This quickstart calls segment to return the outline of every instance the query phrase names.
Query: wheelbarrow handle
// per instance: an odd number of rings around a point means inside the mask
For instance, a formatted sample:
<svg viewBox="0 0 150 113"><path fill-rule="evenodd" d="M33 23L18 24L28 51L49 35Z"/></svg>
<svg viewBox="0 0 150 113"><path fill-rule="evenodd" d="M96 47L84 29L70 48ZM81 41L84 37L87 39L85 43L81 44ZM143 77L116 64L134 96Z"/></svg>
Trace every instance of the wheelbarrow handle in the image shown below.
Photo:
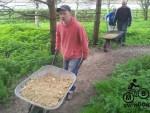
<svg viewBox="0 0 150 113"><path fill-rule="evenodd" d="M58 53L57 49L54 54L54 57L53 57L51 65L54 65L55 63L56 57Z"/></svg>

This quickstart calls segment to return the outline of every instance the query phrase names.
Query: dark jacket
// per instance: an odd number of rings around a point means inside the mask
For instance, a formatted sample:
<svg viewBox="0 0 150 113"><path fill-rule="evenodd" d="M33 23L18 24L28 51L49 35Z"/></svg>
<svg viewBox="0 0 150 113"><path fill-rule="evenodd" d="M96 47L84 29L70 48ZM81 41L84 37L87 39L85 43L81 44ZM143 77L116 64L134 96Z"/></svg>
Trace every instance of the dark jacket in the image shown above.
<svg viewBox="0 0 150 113"><path fill-rule="evenodd" d="M121 7L117 10L114 21L115 24L117 20L117 22L123 22L121 23L125 22L128 22L128 24L131 24L132 19L131 12L130 8L126 6L127 7Z"/></svg>

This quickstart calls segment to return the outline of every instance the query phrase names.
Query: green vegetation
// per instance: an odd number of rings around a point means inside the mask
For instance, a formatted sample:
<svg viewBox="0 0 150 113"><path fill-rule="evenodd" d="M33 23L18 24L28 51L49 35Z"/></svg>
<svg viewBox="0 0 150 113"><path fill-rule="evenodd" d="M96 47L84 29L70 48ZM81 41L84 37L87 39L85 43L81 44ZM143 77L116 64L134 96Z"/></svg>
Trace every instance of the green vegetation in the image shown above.
<svg viewBox="0 0 150 113"><path fill-rule="evenodd" d="M146 55L148 56L137 57L139 58L129 60L127 63L118 65L117 66L113 73L112 73L110 78L106 80L102 81L96 83L95 86L97 92L97 96L92 99L91 99L90 103L85 106L81 112L82 113L148 113L149 109L150 111L149 107L135 107L131 106L134 104L130 104L130 107L125 107L124 104L126 104L123 100L123 94L128 91L127 89L129 84L131 83L133 79L137 79L137 84L141 85L140 86L140 87L145 88L148 90L149 90L150 84L149 85L150 77L150 55ZM134 103L142 102L149 103L150 103L150 97L146 99L141 99L138 97L134 97Z"/></svg>
<svg viewBox="0 0 150 113"><path fill-rule="evenodd" d="M10 89L15 87L17 80L19 80L19 78L24 76L36 70L43 65L50 64L51 62L52 57L53 57L50 52L49 35L48 30L42 29L37 29L34 27L32 27L32 24L28 25L24 24L5 24L0 26L1 31L0 32L0 103L6 102L11 93L12 95L14 90Z"/></svg>
<svg viewBox="0 0 150 113"><path fill-rule="evenodd" d="M133 20L131 27L128 28L128 32L126 38L127 45L150 45L150 21L137 20ZM83 24L88 34L89 38L89 39L92 45L92 39L93 27L93 23L89 22L83 22ZM105 21L102 21L101 25L100 34L99 46L102 46L104 40L103 39L104 32L105 33L107 32L107 28L106 25L107 25Z"/></svg>
<svg viewBox="0 0 150 113"><path fill-rule="evenodd" d="M13 90L16 85L17 84L19 79L23 77L28 75L39 68L43 65L50 64L53 56L51 55L50 50L50 40L48 26L48 22L42 23L40 24L41 28L36 28L34 24L30 23L21 23L17 22L19 23L9 24L1 24L0 27L0 80L0 103L2 103L6 102L13 93ZM148 21L134 21L132 25L129 29L129 32L127 36L127 44L130 45L150 45L150 31L149 26L150 28L150 22ZM82 22L83 26L85 26L85 28L88 34L90 42L90 45L92 45L92 41L93 23L89 22ZM103 34L107 31L106 28L106 23L102 20L100 32L101 33L99 42L99 46L102 46L104 40L102 38ZM58 60L57 65L61 66L61 59L59 56Z"/></svg>
<svg viewBox="0 0 150 113"><path fill-rule="evenodd" d="M132 26L129 28L127 36L127 44L130 45L150 45L150 21L146 21L138 20L137 21L133 21Z"/></svg>
<svg viewBox="0 0 150 113"><path fill-rule="evenodd" d="M20 10L16 10L15 13L14 13L10 11L10 15L3 15L3 12L0 12L0 23L6 23L10 22L8 23L15 22L15 23L22 22L33 22L35 18L33 14L35 13L35 12L34 8L33 10L31 9L26 10L18 9ZM77 18L81 21L86 22L84 21L92 22L93 22L93 21L95 18L95 10L91 9L87 10L78 10ZM135 9L133 10L132 11L133 19L142 19L143 22L144 18L143 11L140 9ZM46 21L48 20L44 17L47 17L49 13L47 9L46 10L44 9L40 9L38 12L38 13L43 15L44 16L40 16L39 19L42 21ZM105 17L107 13L107 9L102 9L101 12L101 18L104 18ZM75 13L75 11L72 11L73 16ZM58 20L59 16L57 13L57 18ZM26 14L29 15L31 16L26 16ZM150 10L149 11L150 13Z"/></svg>

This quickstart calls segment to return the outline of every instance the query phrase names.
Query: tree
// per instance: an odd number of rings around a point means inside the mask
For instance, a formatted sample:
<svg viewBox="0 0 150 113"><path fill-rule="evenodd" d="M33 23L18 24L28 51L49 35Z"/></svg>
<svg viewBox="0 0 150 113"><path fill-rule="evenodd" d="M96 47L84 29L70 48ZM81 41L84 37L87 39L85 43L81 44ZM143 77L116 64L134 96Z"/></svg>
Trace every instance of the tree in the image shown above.
<svg viewBox="0 0 150 113"><path fill-rule="evenodd" d="M48 6L49 14L50 29L50 37L51 41L50 39L51 47L51 53L54 54L55 52L55 45L56 31L56 11L55 7L56 3L56 0L45 0L47 1L41 0L34 0L34 1L45 4Z"/></svg>
<svg viewBox="0 0 150 113"><path fill-rule="evenodd" d="M93 0L75 0L76 7L75 12L75 17L77 17L78 12L79 8L79 4L82 2L83 3L87 3L91 1L95 1Z"/></svg>
<svg viewBox="0 0 150 113"><path fill-rule="evenodd" d="M86 2L83 0L76 0L75 2L76 6L75 13L75 17L77 17L78 12L79 8L79 4L82 2Z"/></svg>
<svg viewBox="0 0 150 113"><path fill-rule="evenodd" d="M76 0L75 4L76 3L75 16L76 17L77 17L79 5L79 0Z"/></svg>
<svg viewBox="0 0 150 113"><path fill-rule="evenodd" d="M138 0L138 2L143 10L144 18L144 20L148 20L148 13L150 4L150 0Z"/></svg>
<svg viewBox="0 0 150 113"><path fill-rule="evenodd" d="M111 5L111 3L115 1L113 0L108 0L106 1L107 7L107 13L111 12L110 11Z"/></svg>
<svg viewBox="0 0 150 113"><path fill-rule="evenodd" d="M50 30L51 44L51 51L53 55L55 52L55 46L56 32L56 9L55 8L56 0L47 0L48 4L49 13L50 15L49 14L50 20L49 18L50 24Z"/></svg>
<svg viewBox="0 0 150 113"><path fill-rule="evenodd" d="M3 16L3 18L6 18L7 15L10 20L13 10L14 9L12 9L6 5L9 3L13 1L11 0L0 0L0 16Z"/></svg>
<svg viewBox="0 0 150 113"><path fill-rule="evenodd" d="M2 8L1 13L2 11L2 10L6 9L10 9L8 10L19 14L20 14L24 16L34 16L36 17L36 21L38 20L37 16L42 16L48 18L50 22L50 33L51 41L50 39L51 47L51 53L54 54L55 52L55 45L56 29L56 10L55 8L56 0L30 0L36 3L37 9L38 9L39 2L40 3L42 3L47 5L48 7L49 12L49 16L48 17L44 15L40 14L42 15L35 13L36 14L32 14L20 13L19 11L15 11L11 8L7 6L6 5L14 0L0 0L0 7L2 7L1 10ZM62 0L58 0L59 2Z"/></svg>
<svg viewBox="0 0 150 113"><path fill-rule="evenodd" d="M37 2L35 1L36 10L35 11L35 24L38 28L39 26L39 18L38 14L39 6L39 2Z"/></svg>
<svg viewBox="0 0 150 113"><path fill-rule="evenodd" d="M93 42L94 45L97 45L99 34L100 18L101 16L101 4L102 0L97 0L96 3L96 12L94 24L93 38L94 39Z"/></svg>
<svg viewBox="0 0 150 113"><path fill-rule="evenodd" d="M13 1L14 0L0 0L0 4L5 5Z"/></svg>
<svg viewBox="0 0 150 113"><path fill-rule="evenodd" d="M74 14L76 18L78 13L80 3L85 3L85 4L92 1L96 1L94 0L71 0L73 1L67 0L61 0L62 3L68 3L66 2L70 3L71 2L75 4L76 5L75 9L75 13Z"/></svg>

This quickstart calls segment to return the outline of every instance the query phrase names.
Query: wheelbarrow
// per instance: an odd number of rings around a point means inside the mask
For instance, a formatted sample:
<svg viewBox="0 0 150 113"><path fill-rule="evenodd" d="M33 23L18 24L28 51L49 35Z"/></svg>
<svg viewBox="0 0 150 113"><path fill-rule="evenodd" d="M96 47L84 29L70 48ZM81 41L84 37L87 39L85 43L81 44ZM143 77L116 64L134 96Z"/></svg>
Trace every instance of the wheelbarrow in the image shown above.
<svg viewBox="0 0 150 113"><path fill-rule="evenodd" d="M112 30L114 31L109 31L102 37L106 40L105 41L103 48L104 46L104 52L107 52L109 50L107 49L111 47L111 41L116 40L114 41L118 41L119 38L122 37L122 36L124 32L122 31L116 31Z"/></svg>
<svg viewBox="0 0 150 113"><path fill-rule="evenodd" d="M53 66L53 65L55 61L56 55L58 53L55 53L55 55L52 61L52 65L47 65L42 67L38 70L32 74L27 78L19 84L17 86L15 89L15 95L26 102L30 104L29 110L28 113L50 113L51 110L54 110L59 108L63 103L69 91L72 87L76 80L76 75L73 73L65 70L61 68L59 68L55 66ZM67 90L68 91L64 94L63 98L61 98L57 104L57 105L49 107L42 105L38 103L32 101L22 96L21 93L22 88L27 84L27 82L33 78L37 78L42 76L46 76L48 74L52 74L56 76L64 76L69 77L71 78L73 82L72 82Z"/></svg>

